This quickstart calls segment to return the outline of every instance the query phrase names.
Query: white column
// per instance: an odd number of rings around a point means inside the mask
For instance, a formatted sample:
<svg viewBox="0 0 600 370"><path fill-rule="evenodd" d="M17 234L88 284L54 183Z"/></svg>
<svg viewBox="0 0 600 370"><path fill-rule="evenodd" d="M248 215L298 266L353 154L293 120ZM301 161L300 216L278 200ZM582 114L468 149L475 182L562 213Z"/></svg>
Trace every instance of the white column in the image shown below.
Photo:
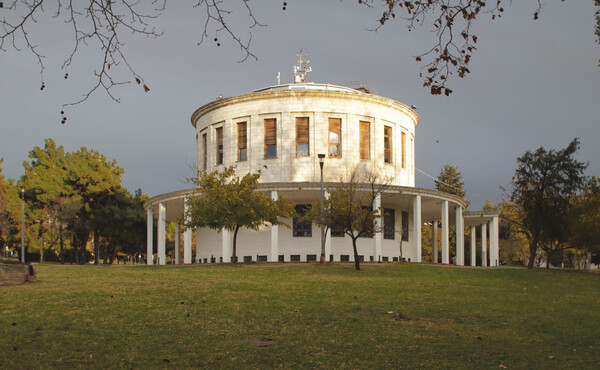
<svg viewBox="0 0 600 370"><path fill-rule="evenodd" d="M331 229L328 228L326 232L325 249L325 258L328 262L331 254ZM329 199L329 194L326 189L325 191L324 189L324 195L325 199Z"/></svg>
<svg viewBox="0 0 600 370"><path fill-rule="evenodd" d="M180 226L179 222L176 222L175 225L175 251L174 249L175 264L180 264L180 255L179 251L180 247Z"/></svg>
<svg viewBox="0 0 600 370"><path fill-rule="evenodd" d="M421 195L416 195L413 200L413 231L414 235L412 240L414 241L415 245L415 262L421 262L422 258L422 245L421 225L422 227L421 220Z"/></svg>
<svg viewBox="0 0 600 370"><path fill-rule="evenodd" d="M488 224L489 231L489 255L488 257L489 261L489 265L490 267L495 266L494 246L494 242L495 238L494 237L494 232L493 223L491 220Z"/></svg>
<svg viewBox="0 0 600 370"><path fill-rule="evenodd" d="M432 231L433 237L432 235L433 243L432 249L433 257L433 263L438 263L438 221L433 221L432 226Z"/></svg>
<svg viewBox="0 0 600 370"><path fill-rule="evenodd" d="M481 225L481 266L486 268L487 264L487 234L486 225L485 223Z"/></svg>
<svg viewBox="0 0 600 370"><path fill-rule="evenodd" d="M382 224L384 215L381 206L381 198L380 194L377 194L374 200L374 210L378 210L380 217L375 219L375 223L374 227L377 232L375 233L374 238L374 248L373 253L374 257L374 261L379 261L379 256L381 255L381 251L383 236Z"/></svg>
<svg viewBox="0 0 600 370"><path fill-rule="evenodd" d="M184 253L184 264L188 264L192 263L192 229L187 227L184 233L183 241ZM190 221L188 213L188 207L189 209L188 201L187 197L184 201L184 216L187 222Z"/></svg>
<svg viewBox="0 0 600 370"><path fill-rule="evenodd" d="M326 234L325 249L325 253L326 261L330 261L329 260L331 253L331 229L328 228Z"/></svg>
<svg viewBox="0 0 600 370"><path fill-rule="evenodd" d="M161 202L158 206L158 230L157 243L158 247L157 256L158 261L156 262L160 265L165 265L166 261L165 255L166 245L166 209L165 205Z"/></svg>
<svg viewBox="0 0 600 370"><path fill-rule="evenodd" d="M153 211L150 207L147 210L147 264L152 266L153 262Z"/></svg>
<svg viewBox="0 0 600 370"><path fill-rule="evenodd" d="M228 230L224 229L221 231L222 237L222 250L223 262L231 262L231 258L230 239L230 234ZM239 262L239 258L238 256L238 260Z"/></svg>
<svg viewBox="0 0 600 370"><path fill-rule="evenodd" d="M201 257L200 252L201 252L200 247L201 234L197 232L196 235L196 250L195 261L196 263L200 262Z"/></svg>
<svg viewBox="0 0 600 370"><path fill-rule="evenodd" d="M499 264L499 233L498 216L494 216L492 222L492 228L494 231L493 241L494 243L494 266L498 266Z"/></svg>
<svg viewBox="0 0 600 370"><path fill-rule="evenodd" d="M277 262L279 253L278 246L278 225L272 225L271 228L271 251L270 262ZM271 196L272 200L276 201L278 198L278 192L276 191L271 191Z"/></svg>
<svg viewBox="0 0 600 370"><path fill-rule="evenodd" d="M442 240L442 264L449 264L449 231L448 208L448 201L446 200L442 202L441 215L441 220L442 236L441 234Z"/></svg>
<svg viewBox="0 0 600 370"><path fill-rule="evenodd" d="M472 226L470 228L471 235L470 239L471 245L471 266L475 266L476 264L476 227Z"/></svg>
<svg viewBox="0 0 600 370"><path fill-rule="evenodd" d="M456 223L456 265L460 266L464 266L464 222L462 212L462 207L458 206L455 211Z"/></svg>

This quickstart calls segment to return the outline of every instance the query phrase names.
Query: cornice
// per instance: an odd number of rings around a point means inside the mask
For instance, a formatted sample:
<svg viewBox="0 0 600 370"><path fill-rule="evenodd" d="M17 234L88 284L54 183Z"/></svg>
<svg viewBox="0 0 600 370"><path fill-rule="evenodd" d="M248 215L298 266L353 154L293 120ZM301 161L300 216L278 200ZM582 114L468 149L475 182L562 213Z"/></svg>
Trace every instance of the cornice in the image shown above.
<svg viewBox="0 0 600 370"><path fill-rule="evenodd" d="M206 104L197 109L191 116L191 123L195 128L195 124L200 117L210 112L223 107L234 104L259 100L278 99L292 97L297 97L350 99L367 102L375 103L391 107L404 113L412 119L416 127L421 119L416 112L406 104L382 96L364 93L358 91L354 92L347 91L327 90L298 90L290 89L288 90L280 90L260 91L219 99Z"/></svg>

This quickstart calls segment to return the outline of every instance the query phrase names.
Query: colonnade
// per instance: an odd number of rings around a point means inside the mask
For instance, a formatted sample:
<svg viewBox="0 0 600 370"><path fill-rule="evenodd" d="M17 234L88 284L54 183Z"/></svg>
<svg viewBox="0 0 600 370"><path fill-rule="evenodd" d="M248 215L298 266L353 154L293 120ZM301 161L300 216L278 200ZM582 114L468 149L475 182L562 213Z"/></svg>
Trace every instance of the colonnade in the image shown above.
<svg viewBox="0 0 600 370"><path fill-rule="evenodd" d="M470 230L470 266L476 266L476 228L480 226L481 244L481 266L498 266L499 262L498 243L498 214L488 214L484 216L482 212L467 212L467 215L463 214L463 207L455 204L456 252L456 257L454 261L450 261L450 244L449 233L450 223L448 199L441 201L439 218L432 222L433 262L438 264L438 225L441 226L441 264L448 264L453 263L460 266L465 266L464 233L466 216ZM154 262L153 249L153 231L154 211L152 207L147 207L147 265L155 264L166 265L166 206L165 202L159 202L156 208L158 212L157 251L157 258ZM413 242L413 262L422 262L422 199L421 195L412 195L412 220L409 230L410 238ZM279 257L279 226L275 225L270 228L270 252L268 256L268 262L277 262ZM221 230L222 255L218 257L218 262L231 262L231 236L229 231ZM183 264L192 264L192 229L186 229L183 233ZM373 239L373 253L376 261L380 261L382 246L383 234L381 225L382 219L377 219L378 227ZM181 225L176 221L175 226L175 249L174 258L176 264L180 264L180 243ZM331 252L331 233L328 229L325 244L325 255L329 256ZM374 206L377 210L382 208L381 198L378 194L375 200ZM271 198L276 201L279 193L275 190L271 190ZM187 213L188 205L187 198L184 198L183 213ZM200 245L201 239L197 241L196 246ZM488 244L488 228L489 230L489 247Z"/></svg>

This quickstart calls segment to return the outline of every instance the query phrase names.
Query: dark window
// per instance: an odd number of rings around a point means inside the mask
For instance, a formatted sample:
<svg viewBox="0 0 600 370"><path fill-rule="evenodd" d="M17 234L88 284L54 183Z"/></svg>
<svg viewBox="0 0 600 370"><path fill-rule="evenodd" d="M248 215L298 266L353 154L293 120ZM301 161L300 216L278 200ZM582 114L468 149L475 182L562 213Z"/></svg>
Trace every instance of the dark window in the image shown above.
<svg viewBox="0 0 600 370"><path fill-rule="evenodd" d="M238 124L237 122L238 136L238 159L239 161L243 161L247 160L247 123L245 122L239 122Z"/></svg>
<svg viewBox="0 0 600 370"><path fill-rule="evenodd" d="M374 256L370 256L370 261L373 262L374 260Z"/></svg>
<svg viewBox="0 0 600 370"><path fill-rule="evenodd" d="M265 158L277 158L277 124L276 126L277 121L274 117L270 119L264 119L264 129L265 133L264 137L265 149Z"/></svg>
<svg viewBox="0 0 600 370"><path fill-rule="evenodd" d="M312 224L311 220L303 221L300 219L305 216L310 210L311 205L307 204L300 204L295 206L296 215L293 219L293 237L312 237Z"/></svg>
<svg viewBox="0 0 600 370"><path fill-rule="evenodd" d="M257 261L262 262L267 262L267 256L265 255L259 255L257 259Z"/></svg>
<svg viewBox="0 0 600 370"><path fill-rule="evenodd" d="M359 145L360 159L370 159L370 122L366 121L359 121Z"/></svg>
<svg viewBox="0 0 600 370"><path fill-rule="evenodd" d="M402 241L409 241L409 229L408 227L409 223L408 216L408 212L403 211L402 214Z"/></svg>
<svg viewBox="0 0 600 370"><path fill-rule="evenodd" d="M297 156L309 156L309 117L296 117L296 138L297 152Z"/></svg>
<svg viewBox="0 0 600 370"><path fill-rule="evenodd" d="M223 257L219 257L219 262L222 263L223 261Z"/></svg>
<svg viewBox="0 0 600 370"><path fill-rule="evenodd" d="M384 126L384 162L387 163L391 163L391 155L392 135L392 128L388 126Z"/></svg>
<svg viewBox="0 0 600 370"><path fill-rule="evenodd" d="M382 261L384 262L388 262L389 260L389 258L387 257L382 257Z"/></svg>
<svg viewBox="0 0 600 370"><path fill-rule="evenodd" d="M204 258L203 262L206 263L207 263L207 258Z"/></svg>
<svg viewBox="0 0 600 370"><path fill-rule="evenodd" d="M290 255L290 261L295 262L299 262L300 260L300 255Z"/></svg>
<svg viewBox="0 0 600 370"><path fill-rule="evenodd" d="M278 255L278 261L280 262L284 262L284 255Z"/></svg>
<svg viewBox="0 0 600 370"><path fill-rule="evenodd" d="M244 263L247 263L252 262L252 256L244 256Z"/></svg>
<svg viewBox="0 0 600 370"><path fill-rule="evenodd" d="M331 237L344 237L345 235L344 230L343 228L339 228L333 227L335 228L331 228Z"/></svg>
<svg viewBox="0 0 600 370"><path fill-rule="evenodd" d="M220 127L216 129L216 164L218 165L223 164L223 127Z"/></svg>
<svg viewBox="0 0 600 370"><path fill-rule="evenodd" d="M398 257L393 257L393 262L398 262L399 261Z"/></svg>
<svg viewBox="0 0 600 370"><path fill-rule="evenodd" d="M364 262L364 255L359 255L358 258L359 256L359 261L362 262Z"/></svg>
<svg viewBox="0 0 600 370"><path fill-rule="evenodd" d="M332 253L329 257L330 262L333 262L334 260L334 256Z"/></svg>
<svg viewBox="0 0 600 370"><path fill-rule="evenodd" d="M307 262L316 262L317 260L317 255L315 254L308 254L307 257Z"/></svg>
<svg viewBox="0 0 600 370"><path fill-rule="evenodd" d="M341 255L340 257L340 261L345 262L346 262L350 261L349 256L350 255Z"/></svg>
<svg viewBox="0 0 600 370"><path fill-rule="evenodd" d="M329 118L329 157L341 157L341 119L337 118Z"/></svg>
<svg viewBox="0 0 600 370"><path fill-rule="evenodd" d="M395 239L395 211L394 209L390 209L384 208L384 215L383 219L384 223L384 239L391 239L391 240Z"/></svg>

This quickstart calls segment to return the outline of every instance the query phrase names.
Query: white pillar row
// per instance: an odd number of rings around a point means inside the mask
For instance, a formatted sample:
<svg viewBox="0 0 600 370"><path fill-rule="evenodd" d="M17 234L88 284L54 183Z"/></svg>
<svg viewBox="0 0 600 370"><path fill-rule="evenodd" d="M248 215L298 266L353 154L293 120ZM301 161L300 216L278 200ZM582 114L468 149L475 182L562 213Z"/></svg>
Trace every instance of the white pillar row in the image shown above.
<svg viewBox="0 0 600 370"><path fill-rule="evenodd" d="M481 266L486 268L487 264L487 234L486 225L485 223L481 225Z"/></svg>
<svg viewBox="0 0 600 370"><path fill-rule="evenodd" d="M449 264L449 231L448 208L448 201L444 200L442 204L441 213L441 217L442 239L441 244L442 242L442 264Z"/></svg>
<svg viewBox="0 0 600 370"><path fill-rule="evenodd" d="M434 221L432 224L432 234L433 244L432 248L433 258L433 263L438 263L438 221Z"/></svg>
<svg viewBox="0 0 600 370"><path fill-rule="evenodd" d="M470 232L471 252L471 261L470 265L475 267L476 263L476 227L472 226L470 228Z"/></svg>
<svg viewBox="0 0 600 370"><path fill-rule="evenodd" d="M230 238L230 234L228 230L224 229L221 231L222 243L222 250L223 262L229 263L231 260ZM238 260L239 262L239 257Z"/></svg>
<svg viewBox="0 0 600 370"><path fill-rule="evenodd" d="M413 199L413 232L414 234L412 239L415 243L416 252L415 255L415 262L422 262L422 240L421 229L422 225L421 220L421 195L416 195Z"/></svg>
<svg viewBox="0 0 600 370"><path fill-rule="evenodd" d="M158 204L158 229L157 244L158 248L157 255L157 263L160 265L165 265L166 261L166 207L162 202Z"/></svg>
<svg viewBox="0 0 600 370"><path fill-rule="evenodd" d="M492 227L494 231L494 239L493 237L494 245L494 266L498 266L499 264L499 233L498 216L494 216L492 222Z"/></svg>
<svg viewBox="0 0 600 370"><path fill-rule="evenodd" d="M184 233L183 241L184 255L184 264L188 264L192 263L192 229L187 227ZM188 207L189 207L187 197L184 200L184 216L189 223Z"/></svg>
<svg viewBox="0 0 600 370"><path fill-rule="evenodd" d="M153 211L150 207L147 210L147 264L152 266L153 262Z"/></svg>
<svg viewBox="0 0 600 370"><path fill-rule="evenodd" d="M180 237L180 223L176 221L175 226L175 251L174 249L175 264L180 264Z"/></svg>
<svg viewBox="0 0 600 370"><path fill-rule="evenodd" d="M455 263L459 266L464 266L464 223L462 211L462 207L458 206L455 211L456 223L456 259Z"/></svg>
<svg viewBox="0 0 600 370"><path fill-rule="evenodd" d="M380 213L378 213L381 217L374 219L375 224L374 227L376 231L374 235L374 249L373 251L374 261L378 261L381 254L381 249L382 245L383 235L382 225L384 214L383 210L381 206L381 198L380 194L377 194L374 200L374 210L376 210Z"/></svg>
<svg viewBox="0 0 600 370"><path fill-rule="evenodd" d="M278 260L279 251L278 246L278 225L272 225L271 228L271 253L269 261L272 262L277 262ZM278 192L276 191L271 191L271 196L272 200L276 201L278 198Z"/></svg>

